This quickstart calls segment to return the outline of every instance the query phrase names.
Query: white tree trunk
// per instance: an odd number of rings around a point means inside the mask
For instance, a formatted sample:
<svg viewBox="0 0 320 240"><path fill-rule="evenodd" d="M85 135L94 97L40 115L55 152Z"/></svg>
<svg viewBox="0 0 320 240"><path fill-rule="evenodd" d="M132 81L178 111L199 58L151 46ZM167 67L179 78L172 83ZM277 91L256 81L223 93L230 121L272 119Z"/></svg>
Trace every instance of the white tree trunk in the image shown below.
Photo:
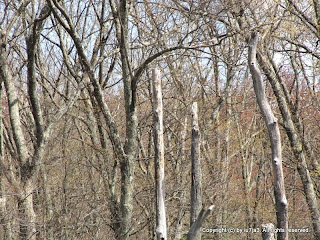
<svg viewBox="0 0 320 240"><path fill-rule="evenodd" d="M156 228L157 240L166 240L167 238L166 220L165 199L165 186L164 163L164 151L163 128L163 114L162 97L161 84L160 73L158 69L152 69L153 91L153 101L154 123L154 134L155 156L155 167L156 189L156 222L157 226Z"/></svg>

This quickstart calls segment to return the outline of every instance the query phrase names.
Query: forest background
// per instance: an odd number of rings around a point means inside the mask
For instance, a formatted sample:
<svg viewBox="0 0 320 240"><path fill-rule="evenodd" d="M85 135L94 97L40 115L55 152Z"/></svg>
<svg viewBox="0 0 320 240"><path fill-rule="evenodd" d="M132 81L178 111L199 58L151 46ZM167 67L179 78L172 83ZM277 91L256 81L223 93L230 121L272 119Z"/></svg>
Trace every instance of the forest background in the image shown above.
<svg viewBox="0 0 320 240"><path fill-rule="evenodd" d="M0 239L156 239L155 156L152 69L158 69L162 83L166 228L168 239L185 239L190 228L192 171L191 154L192 141L191 106L197 101L199 130L201 136L199 149L202 175L201 200L204 208L214 205L214 209L202 226L208 229L236 228L243 229L259 229L262 223L278 224L276 207L282 205L287 213L288 227L292 229L308 229L308 233L289 233L289 239L300 240L320 239L319 187L320 85L320 2L316 0L169 0L143 0L139 1L121 0L0 0L0 79L1 83L0 176ZM281 157L279 162L275 161L265 116L261 114L253 84L255 78L248 60L252 40L258 35L256 59L268 102L278 125L281 138ZM202 239L261 239L261 233L202 233ZM279 200L273 192L281 184L276 179L275 165L283 164L283 186L280 190L285 197ZM288 239L280 234L277 239Z"/></svg>

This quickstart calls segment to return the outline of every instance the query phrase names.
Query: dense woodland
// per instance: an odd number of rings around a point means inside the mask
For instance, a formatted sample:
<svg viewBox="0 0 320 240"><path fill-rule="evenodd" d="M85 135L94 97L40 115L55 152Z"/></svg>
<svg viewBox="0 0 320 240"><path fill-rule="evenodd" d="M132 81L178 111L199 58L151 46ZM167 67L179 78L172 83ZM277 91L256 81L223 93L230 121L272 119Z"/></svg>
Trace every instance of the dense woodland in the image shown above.
<svg viewBox="0 0 320 240"><path fill-rule="evenodd" d="M102 239L201 239L230 240L247 239L253 240L262 239L261 224L272 223L279 229L307 229L307 232L286 232L275 234L277 239L307 240L320 239L320 169L319 165L320 147L320 0L48 0L0 0L0 168L0 239ZM189 230L202 208L205 210L212 207L196 236L190 237ZM211 230L231 229L250 229L243 233L205 232ZM155 94L155 83L161 84L162 95ZM155 107L160 107L161 116L155 111ZM163 204L165 215L158 209ZM160 197L161 190L166 194Z"/></svg>

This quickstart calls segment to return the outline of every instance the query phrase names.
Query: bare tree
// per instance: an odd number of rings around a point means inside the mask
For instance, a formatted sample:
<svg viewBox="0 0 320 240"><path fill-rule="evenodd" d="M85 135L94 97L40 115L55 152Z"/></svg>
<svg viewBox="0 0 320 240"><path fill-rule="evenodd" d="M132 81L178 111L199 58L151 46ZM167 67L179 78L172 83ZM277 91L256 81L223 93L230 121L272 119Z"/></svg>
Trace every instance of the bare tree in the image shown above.
<svg viewBox="0 0 320 240"><path fill-rule="evenodd" d="M43 162L44 153L54 128L62 117L70 108L75 102L80 92L80 87L69 100L64 103L56 113L54 117L45 123L44 122L37 92L36 71L36 48L38 47L40 35L43 29L44 23L50 12L48 6L44 4L39 6L39 12L33 12L34 15L27 19L25 13L27 13L27 7L30 2L26 1L22 1L19 6L19 11L14 12L8 22L11 22L5 28L1 29L0 38L1 49L0 50L0 78L5 87L9 109L10 121L13 137L14 145L17 151L17 155L11 156L16 159L18 163L18 170L15 176L10 170L7 174L8 166L2 161L3 170L8 180L17 192L17 198L19 214L20 228L19 237L22 239L36 239L37 229L36 225L37 219L36 212L34 206L34 192L37 187L37 177L41 166ZM27 68L28 90L27 98L30 102L30 106L32 114L30 121L35 124L31 132L35 131L34 138L36 140L29 144L24 133L24 122L20 112L19 94L16 86L14 73L10 70L9 61L11 52L6 47L9 42L14 24L18 22L23 25L24 21L29 21L33 18L32 27L26 29ZM33 133L31 133L31 138L33 137Z"/></svg>
<svg viewBox="0 0 320 240"><path fill-rule="evenodd" d="M165 176L164 169L165 171L164 150L163 127L163 110L162 101L161 80L160 73L158 69L152 69L153 89L153 101L154 123L153 127L154 129L155 163L155 167L156 197L156 232L158 240L167 240L167 231L165 201Z"/></svg>
<svg viewBox="0 0 320 240"><path fill-rule="evenodd" d="M201 171L200 150L200 142L201 136L198 123L198 106L196 101L192 105L192 122L191 120L192 128L192 132L191 155L192 166L191 171L191 199L190 222L190 227L194 224L202 208L202 175ZM193 239L197 240L201 239L201 232L199 231L194 233Z"/></svg>
<svg viewBox="0 0 320 240"><path fill-rule="evenodd" d="M266 97L265 91L263 83L262 75L258 66L256 57L259 34L253 33L252 37L249 42L249 55L248 59L249 65L253 80L253 84L256 97L258 103L266 124L268 129L268 132L271 144L272 155L272 159L274 178L274 189L276 202L277 220L277 227L283 229L283 233L282 231L278 233L278 240L284 240L288 239L288 205L285 192L283 169L282 168L282 155L281 138L277 120L274 115L272 111L269 103Z"/></svg>
<svg viewBox="0 0 320 240"><path fill-rule="evenodd" d="M1 35L0 58L0 81L3 85L1 103L0 151L2 141L0 185L0 238L7 239L157 239L157 219L154 159L158 153L165 158L165 189L159 186L162 196L162 225L166 227L166 239L197 238L202 227L219 228L234 226L241 228L258 228L261 222L273 221L275 214L270 205L277 205L279 197L274 197L273 188L285 186L289 205L278 211L278 216L288 210L290 218L289 228L297 228L312 225L314 230L307 233L293 233L290 238L302 240L317 239L319 180L319 93L319 74L320 55L318 45L319 1L242 1L236 0L214 1L207 0L161 1L100 0L70 1L49 0L37 1L0 0L0 29ZM273 112L269 126L280 129L282 146L271 144L274 150L270 151L267 128L251 87L247 57L249 34L258 29L261 34L255 57L265 78L265 95ZM158 147L153 136L153 98L151 66L161 71L163 127L163 147ZM254 233L208 233L201 231L202 238L259 240L262 235ZM271 178L274 161L265 161L281 151L284 164L284 183L279 185ZM190 108L195 101L199 105L197 131L189 127ZM213 216L210 209L201 208L201 202L215 207ZM191 157L198 160L201 149L201 160L192 166ZM202 195L197 181L202 178ZM196 175L196 164L202 173ZM201 135L193 134L201 129Z"/></svg>

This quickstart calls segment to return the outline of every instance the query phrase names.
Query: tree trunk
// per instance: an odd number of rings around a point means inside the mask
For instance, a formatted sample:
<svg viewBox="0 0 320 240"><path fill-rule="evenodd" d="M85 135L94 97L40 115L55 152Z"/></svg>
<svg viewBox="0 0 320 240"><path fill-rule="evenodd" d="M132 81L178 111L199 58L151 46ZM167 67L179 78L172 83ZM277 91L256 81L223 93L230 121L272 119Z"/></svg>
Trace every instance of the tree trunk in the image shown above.
<svg viewBox="0 0 320 240"><path fill-rule="evenodd" d="M191 199L190 222L190 228L195 221L196 221L197 217L201 210L202 206L202 176L201 172L200 153L200 139L201 137L198 122L198 107L195 101L192 106L192 132L191 155L192 166L191 171ZM201 238L201 233L202 232L198 231L193 233L192 238L188 239L198 240L202 239Z"/></svg>
<svg viewBox="0 0 320 240"><path fill-rule="evenodd" d="M276 204L277 224L277 228L280 228L284 230L284 232L279 232L277 239L280 240L288 240L287 228L288 230L288 210L287 201L285 193L284 180L282 165L282 159L281 138L277 120L274 115L268 101L266 96L261 73L258 67L256 56L257 52L258 34L254 33L252 37L249 42L249 58L248 56L249 65L253 80L253 85L257 100L259 106L266 124L271 144L272 155L272 159L274 178L274 188Z"/></svg>
<svg viewBox="0 0 320 240"><path fill-rule="evenodd" d="M153 101L154 123L154 135L155 157L155 167L156 189L156 222L157 226L156 228L157 240L166 240L167 238L166 220L165 199L165 188L164 165L164 151L163 128L163 120L162 97L161 84L160 73L158 69L152 69L153 91Z"/></svg>
<svg viewBox="0 0 320 240"><path fill-rule="evenodd" d="M36 216L33 205L33 195L32 193L34 189L34 185L33 184L32 179L28 179L24 185L22 192L19 197L18 202L19 213L20 223L20 231L19 235L21 240L36 240Z"/></svg>
<svg viewBox="0 0 320 240"><path fill-rule="evenodd" d="M13 81L12 75L10 74L6 60L7 52L6 54L5 43L6 41L4 33L2 36L1 34L0 45L1 45L0 52L0 76L4 83L7 95L9 110L10 120L15 146L16 146L19 163L21 174L21 178L27 179L26 173L28 169L27 167L29 164L27 156L28 156L28 153L23 133L19 112L18 98L16 90ZM23 189L20 192L18 196L19 215L20 215L19 221L20 229L20 239L35 239L36 235L35 222L35 213L33 209L33 205L32 192L29 193L30 183L26 182Z"/></svg>
<svg viewBox="0 0 320 240"><path fill-rule="evenodd" d="M8 222L7 211L6 202L7 204L7 199L5 194L4 177L4 169L0 170L0 222L3 227L3 232L0 237L4 239L10 239L12 238L11 233L12 229L10 229L10 223ZM3 133L3 123L2 125L3 117L3 107L2 103L3 89L3 82L0 82L0 158L1 164L3 167L4 161L4 155L3 140L4 142Z"/></svg>
<svg viewBox="0 0 320 240"><path fill-rule="evenodd" d="M119 17L116 20L117 37L120 47L121 63L122 75L124 87L124 94L126 114L126 141L124 146L124 150L126 155L125 161L120 163L121 165L121 179L122 183L121 192L120 210L121 214L121 225L120 232L123 240L129 238L129 232L131 227L133 202L133 197L132 197L134 186L134 180L133 182L135 163L137 144L137 127L136 104L136 94L135 90L136 86L132 83L132 79L130 75L131 70L129 64L129 53L128 28L128 18L130 1L124 0L120 0L118 10Z"/></svg>
<svg viewBox="0 0 320 240"><path fill-rule="evenodd" d="M317 199L316 192L314 186L308 167L307 162L305 158L305 151L308 151L308 149L304 149L303 144L299 136L298 128L295 124L286 99L283 88L285 89L284 85L281 86L281 79L277 80L275 76L273 76L272 72L262 54L258 52L258 60L263 70L273 89L273 91L277 99L278 105L282 116L285 129L290 142L291 148L297 161L297 169L301 179L303 186L306 199L311 215L314 233L317 239L320 239L320 216L319 205Z"/></svg>

